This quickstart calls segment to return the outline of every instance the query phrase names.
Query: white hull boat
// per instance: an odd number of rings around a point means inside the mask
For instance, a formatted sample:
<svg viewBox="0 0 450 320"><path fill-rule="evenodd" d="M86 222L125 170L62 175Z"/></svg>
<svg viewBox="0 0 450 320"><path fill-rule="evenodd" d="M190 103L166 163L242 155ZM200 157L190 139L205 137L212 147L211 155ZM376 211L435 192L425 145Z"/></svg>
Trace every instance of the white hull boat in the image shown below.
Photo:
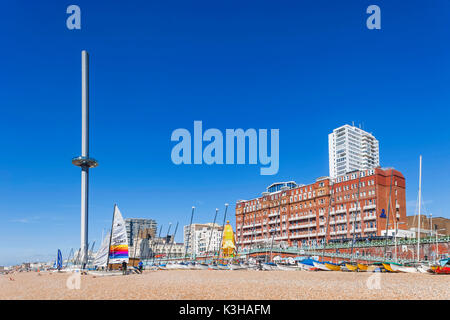
<svg viewBox="0 0 450 320"><path fill-rule="evenodd" d="M198 263L200 264L196 264L195 267L196 270L206 270L210 267L208 265L203 263Z"/></svg>
<svg viewBox="0 0 450 320"><path fill-rule="evenodd" d="M240 264L231 264L229 266L231 271L232 270L242 270L246 269L246 267Z"/></svg>
<svg viewBox="0 0 450 320"><path fill-rule="evenodd" d="M299 270L299 267L295 265L288 265L278 264L277 267L279 270L288 271L294 271Z"/></svg>
<svg viewBox="0 0 450 320"><path fill-rule="evenodd" d="M319 262L314 261L313 264L315 265L313 266L321 270L326 271L330 271L330 269L329 269L323 264Z"/></svg>
<svg viewBox="0 0 450 320"><path fill-rule="evenodd" d="M390 264L391 267L393 271L407 273L418 273L419 271L414 267L405 266L401 266L394 264Z"/></svg>
<svg viewBox="0 0 450 320"><path fill-rule="evenodd" d="M266 271L270 271L278 269L276 264L268 263L263 263L262 265L262 269Z"/></svg>

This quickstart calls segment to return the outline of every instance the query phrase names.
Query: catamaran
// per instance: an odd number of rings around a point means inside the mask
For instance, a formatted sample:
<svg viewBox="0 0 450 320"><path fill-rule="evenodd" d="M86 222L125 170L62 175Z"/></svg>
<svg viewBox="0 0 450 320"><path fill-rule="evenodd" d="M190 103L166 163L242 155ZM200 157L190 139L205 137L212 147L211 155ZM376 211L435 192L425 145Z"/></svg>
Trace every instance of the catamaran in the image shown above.
<svg viewBox="0 0 450 320"><path fill-rule="evenodd" d="M102 244L98 251L94 260L93 265L98 269L107 270L110 265L114 264L129 263L128 241L125 224L125 222L117 205L114 205L112 224L111 230L103 240Z"/></svg>

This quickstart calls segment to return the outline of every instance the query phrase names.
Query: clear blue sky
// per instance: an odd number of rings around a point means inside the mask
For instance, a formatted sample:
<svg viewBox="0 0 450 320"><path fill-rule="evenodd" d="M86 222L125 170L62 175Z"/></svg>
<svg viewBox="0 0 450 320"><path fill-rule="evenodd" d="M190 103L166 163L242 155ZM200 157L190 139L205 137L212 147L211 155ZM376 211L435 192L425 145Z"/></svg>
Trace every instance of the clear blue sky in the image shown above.
<svg viewBox="0 0 450 320"><path fill-rule="evenodd" d="M426 210L436 216L450 217L450 133L448 129L450 104L450 1L441 1L188 1L10 1L0 9L1 50L0 103L0 241L2 245L0 265L53 257L59 247L65 257L71 248L80 247L80 170L71 164L71 158L80 154L81 106L80 82L81 49L90 52L91 108L91 155L99 161L99 167L91 171L89 238L99 244L103 227L109 229L114 202L118 204L124 216L154 218L166 228L169 222L188 224L192 204L197 207L195 222L212 221L216 206L220 209L221 221L225 202L230 203L229 215L233 224L235 200L257 197L272 182L286 180L308 183L328 173L328 134L333 128L354 121L379 138L381 164L401 171L406 176L408 215L414 214L418 185L419 154L423 154L423 194ZM177 128L193 129L193 120L202 120L204 128L257 128L280 128L280 169L276 176L260 176L259 165L175 166L170 159L172 131ZM66 29L66 7L71 4L80 5L82 13L82 30ZM365 9L373 3L381 7L381 30L367 30ZM176 240L182 240L180 231Z"/></svg>

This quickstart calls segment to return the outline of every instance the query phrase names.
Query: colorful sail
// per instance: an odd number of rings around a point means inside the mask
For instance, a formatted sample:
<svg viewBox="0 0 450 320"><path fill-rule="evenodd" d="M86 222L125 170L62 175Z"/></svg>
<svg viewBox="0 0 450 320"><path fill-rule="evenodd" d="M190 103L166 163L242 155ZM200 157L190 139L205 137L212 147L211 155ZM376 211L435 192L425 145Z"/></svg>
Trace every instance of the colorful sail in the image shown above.
<svg viewBox="0 0 450 320"><path fill-rule="evenodd" d="M124 220L117 205L116 205L114 209L114 216L112 229L112 233L109 251L109 264L115 264L124 262L129 263L128 248L128 242L126 229Z"/></svg>
<svg viewBox="0 0 450 320"><path fill-rule="evenodd" d="M235 245L234 237L234 233L232 228L228 220L227 223L224 228L223 234L222 249L221 247L222 253L222 257L225 258L229 258L234 257L236 248Z"/></svg>
<svg viewBox="0 0 450 320"><path fill-rule="evenodd" d="M58 270L62 269L63 262L62 258L62 254L60 250L61 249L58 249L57 254L57 261L56 266Z"/></svg>
<svg viewBox="0 0 450 320"><path fill-rule="evenodd" d="M108 232L108 233L103 240L101 246L97 252L96 256L93 262L93 266L105 267L107 263L109 243L110 239L110 232Z"/></svg>

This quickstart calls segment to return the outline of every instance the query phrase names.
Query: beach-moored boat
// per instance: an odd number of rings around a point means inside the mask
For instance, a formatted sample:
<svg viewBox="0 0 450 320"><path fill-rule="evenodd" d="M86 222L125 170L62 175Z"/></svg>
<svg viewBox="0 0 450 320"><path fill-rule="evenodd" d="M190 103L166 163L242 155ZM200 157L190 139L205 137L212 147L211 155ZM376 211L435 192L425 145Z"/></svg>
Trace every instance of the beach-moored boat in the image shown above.
<svg viewBox="0 0 450 320"><path fill-rule="evenodd" d="M401 266L400 264L385 262L382 263L382 264L385 270L387 270L389 272L398 272L394 270L393 270L391 265L394 264Z"/></svg>
<svg viewBox="0 0 450 320"><path fill-rule="evenodd" d="M310 258L306 258L298 262L298 266L299 266L301 270L310 271L318 271L319 269L314 266L314 260Z"/></svg>
<svg viewBox="0 0 450 320"><path fill-rule="evenodd" d="M262 263L262 270L264 270L269 271L278 269L277 264L272 262L268 262L266 263Z"/></svg>
<svg viewBox="0 0 450 320"><path fill-rule="evenodd" d="M226 264L217 264L217 268L220 270L229 270L229 266Z"/></svg>
<svg viewBox="0 0 450 320"><path fill-rule="evenodd" d="M314 267L315 267L320 270L326 271L330 271L330 269L329 269L325 266L326 265L322 263L317 261L313 261Z"/></svg>
<svg viewBox="0 0 450 320"><path fill-rule="evenodd" d="M326 263L324 263L327 268L332 271L340 271L341 267L342 266L332 263L324 262Z"/></svg>
<svg viewBox="0 0 450 320"><path fill-rule="evenodd" d="M239 263L232 263L230 264L229 265L229 269L232 270L243 270L247 268L243 265Z"/></svg>
<svg viewBox="0 0 450 320"><path fill-rule="evenodd" d="M277 264L277 268L280 270L287 271L294 271L299 270L299 267L297 265L285 264Z"/></svg>
<svg viewBox="0 0 450 320"><path fill-rule="evenodd" d="M450 274L450 259L446 258L448 259L444 259L440 260L438 265L431 266L430 271L431 272L437 274Z"/></svg>
<svg viewBox="0 0 450 320"><path fill-rule="evenodd" d="M368 271L368 265L360 263L358 263L357 266L358 266L358 270L364 272L364 271Z"/></svg>
<svg viewBox="0 0 450 320"><path fill-rule="evenodd" d="M345 265L348 270L349 271L354 272L358 271L358 266L355 264L350 263L346 263Z"/></svg>
<svg viewBox="0 0 450 320"><path fill-rule="evenodd" d="M391 269L395 272L412 273L418 273L418 269L412 266L404 266L393 263L390 264Z"/></svg>

